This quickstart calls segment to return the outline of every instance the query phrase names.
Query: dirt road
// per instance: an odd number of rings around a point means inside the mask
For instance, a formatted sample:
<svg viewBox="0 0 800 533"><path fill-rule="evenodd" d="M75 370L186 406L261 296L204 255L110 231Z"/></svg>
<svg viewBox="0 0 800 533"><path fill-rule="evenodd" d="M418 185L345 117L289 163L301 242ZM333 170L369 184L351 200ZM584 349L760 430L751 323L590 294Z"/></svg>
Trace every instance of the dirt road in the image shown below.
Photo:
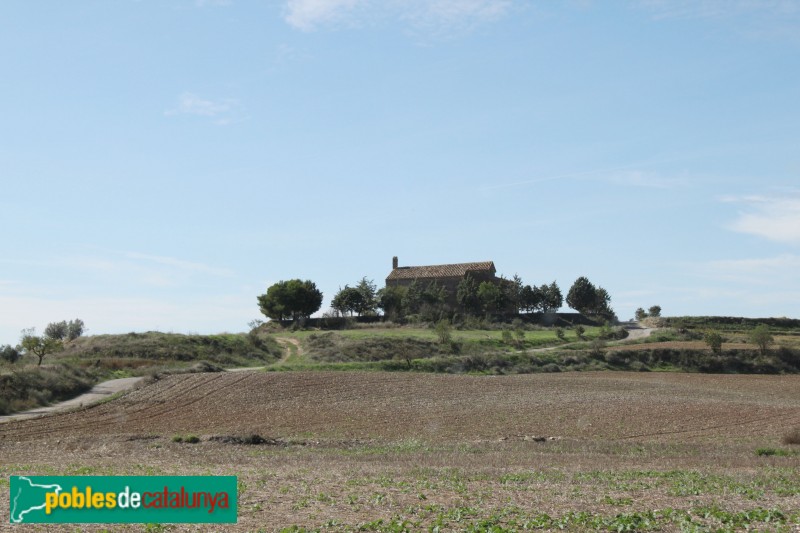
<svg viewBox="0 0 800 533"><path fill-rule="evenodd" d="M72 399L52 405L6 416L0 416L0 423L38 417L50 413L59 411L63 411L88 405L104 400L114 394L132 389L144 378L140 377L130 377L111 380L100 383L94 386L90 391Z"/></svg>

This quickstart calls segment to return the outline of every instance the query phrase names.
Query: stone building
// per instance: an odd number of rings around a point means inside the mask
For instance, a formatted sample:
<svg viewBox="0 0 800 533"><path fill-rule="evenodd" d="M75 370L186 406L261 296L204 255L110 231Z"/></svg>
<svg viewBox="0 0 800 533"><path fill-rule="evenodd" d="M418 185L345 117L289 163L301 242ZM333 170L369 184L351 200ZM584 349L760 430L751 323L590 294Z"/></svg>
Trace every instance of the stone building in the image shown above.
<svg viewBox="0 0 800 533"><path fill-rule="evenodd" d="M407 286L416 280L423 288L433 281L446 288L448 296L448 304L454 307L456 306L456 297L459 283L469 274L478 284L485 281L501 284L504 280L496 276L496 269L492 261L421 266L398 266L398 257L394 256L392 262L392 270L386 278L386 286Z"/></svg>

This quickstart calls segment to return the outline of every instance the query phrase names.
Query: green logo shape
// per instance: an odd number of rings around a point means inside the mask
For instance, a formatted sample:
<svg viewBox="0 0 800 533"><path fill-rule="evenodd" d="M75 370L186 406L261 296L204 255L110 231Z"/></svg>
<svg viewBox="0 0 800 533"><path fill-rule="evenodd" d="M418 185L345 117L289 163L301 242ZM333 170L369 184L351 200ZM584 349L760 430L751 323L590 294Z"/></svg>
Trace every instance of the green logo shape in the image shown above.
<svg viewBox="0 0 800 533"><path fill-rule="evenodd" d="M237 476L10 476L10 523L235 523L237 519Z"/></svg>

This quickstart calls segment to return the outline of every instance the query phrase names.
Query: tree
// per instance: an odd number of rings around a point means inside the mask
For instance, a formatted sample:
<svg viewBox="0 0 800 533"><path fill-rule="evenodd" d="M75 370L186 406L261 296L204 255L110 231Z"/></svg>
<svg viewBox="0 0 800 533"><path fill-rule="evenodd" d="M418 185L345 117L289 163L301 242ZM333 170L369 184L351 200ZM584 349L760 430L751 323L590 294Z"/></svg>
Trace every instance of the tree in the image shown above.
<svg viewBox="0 0 800 533"><path fill-rule="evenodd" d="M615 315L613 310L610 306L611 297L603 287L596 287L585 277L579 277L572 285L567 296L567 302L569 306L582 314L602 317L606 319L612 319Z"/></svg>
<svg viewBox="0 0 800 533"><path fill-rule="evenodd" d="M70 341L74 340L78 338L83 334L84 330L84 322L80 319L76 319L70 321L67 325L67 340Z"/></svg>
<svg viewBox="0 0 800 533"><path fill-rule="evenodd" d="M436 281L431 281L420 295L422 303L432 306L438 306L443 305L447 301L448 293L447 289L443 285L439 285Z"/></svg>
<svg viewBox="0 0 800 533"><path fill-rule="evenodd" d="M290 317L294 320L301 318L307 318L321 307L323 295L312 281L308 280L293 279L286 281L280 281L269 287L266 293L257 297L261 312L270 319L283 320Z"/></svg>
<svg viewBox="0 0 800 533"><path fill-rule="evenodd" d="M422 291L417 280L415 279L407 286L403 303L403 306L407 313L412 314L416 314L419 310L422 303Z"/></svg>
<svg viewBox="0 0 800 533"><path fill-rule="evenodd" d="M648 317L647 313L643 308L639 307L635 312L635 318L638 322L639 321L643 320Z"/></svg>
<svg viewBox="0 0 800 533"><path fill-rule="evenodd" d="M468 274L457 285L456 300L466 314L473 315L479 315L481 308L481 304L478 295L478 285L472 276Z"/></svg>
<svg viewBox="0 0 800 533"><path fill-rule="evenodd" d="M653 305L648 309L649 316L659 318L661 315L662 308L658 305Z"/></svg>
<svg viewBox="0 0 800 533"><path fill-rule="evenodd" d="M361 314L361 311L364 307L363 294L356 288L345 285L345 287L340 289L332 300L331 307L337 311L342 315L357 313Z"/></svg>
<svg viewBox="0 0 800 533"><path fill-rule="evenodd" d="M593 311L594 314L607 320L611 320L616 316L610 305L611 298L607 291L601 287L597 287L595 294L595 303Z"/></svg>
<svg viewBox="0 0 800 533"><path fill-rule="evenodd" d="M63 340L67 336L68 330L68 325L66 321L57 322L49 323L46 327L44 331L44 335L50 338L58 340Z"/></svg>
<svg viewBox="0 0 800 533"><path fill-rule="evenodd" d="M542 311L545 313L551 313L557 311L563 304L563 296L555 280L549 285L543 285L539 288L543 295Z"/></svg>
<svg viewBox="0 0 800 533"><path fill-rule="evenodd" d="M770 332L769 327L765 324L760 324L751 331L749 335L749 338L752 343L757 345L762 355L766 354L769 346L774 342L774 339Z"/></svg>
<svg viewBox="0 0 800 533"><path fill-rule="evenodd" d="M716 331L711 330L705 333L703 339L706 344L711 348L712 352L718 354L721 352L723 341L723 337Z"/></svg>
<svg viewBox="0 0 800 533"><path fill-rule="evenodd" d="M585 277L579 277L572 285L568 293L566 300L569 307L583 314L591 314L596 304L596 287Z"/></svg>
<svg viewBox="0 0 800 533"><path fill-rule="evenodd" d="M355 311L360 315L364 315L368 314L373 315L376 313L377 305L377 293L376 286L373 280L369 280L364 276L355 287L361 296L359 305Z"/></svg>
<svg viewBox="0 0 800 533"><path fill-rule="evenodd" d="M532 287L529 285L525 285L522 289L520 297L521 308L527 313L535 312L541 309L544 301L544 294L540 288L536 287Z"/></svg>
<svg viewBox="0 0 800 533"><path fill-rule="evenodd" d="M19 347L13 347L9 345L0 346L0 359L12 364L16 362L21 356L19 349Z"/></svg>
<svg viewBox="0 0 800 533"><path fill-rule="evenodd" d="M37 366L40 366L44 357L48 354L59 351L63 346L61 340L47 336L48 335L38 336L35 333L35 328L23 329L20 344L25 353L32 353L38 357Z"/></svg>
<svg viewBox="0 0 800 533"><path fill-rule="evenodd" d="M451 311L447 305L448 292L446 288L435 281L429 283L420 295L421 304L419 308L419 316L421 320L436 322L449 315Z"/></svg>
<svg viewBox="0 0 800 533"><path fill-rule="evenodd" d="M388 286L381 289L377 292L377 297L378 307L383 310L384 314L392 320L402 318L404 314L403 304L406 293L406 288L399 286Z"/></svg>
<svg viewBox="0 0 800 533"><path fill-rule="evenodd" d="M75 340L83 334L84 326L84 322L80 319L76 319L74 320L49 323L44 331L44 335L52 339L61 340L65 339L69 341Z"/></svg>
<svg viewBox="0 0 800 533"><path fill-rule="evenodd" d="M503 293L496 283L485 281L478 286L478 298L481 304L483 311L488 314L492 314L496 313L503 308Z"/></svg>
<svg viewBox="0 0 800 533"><path fill-rule="evenodd" d="M504 298L514 315L518 315L523 306L523 300L522 296L524 288L521 278L516 273L509 282L503 281L501 287L504 293Z"/></svg>

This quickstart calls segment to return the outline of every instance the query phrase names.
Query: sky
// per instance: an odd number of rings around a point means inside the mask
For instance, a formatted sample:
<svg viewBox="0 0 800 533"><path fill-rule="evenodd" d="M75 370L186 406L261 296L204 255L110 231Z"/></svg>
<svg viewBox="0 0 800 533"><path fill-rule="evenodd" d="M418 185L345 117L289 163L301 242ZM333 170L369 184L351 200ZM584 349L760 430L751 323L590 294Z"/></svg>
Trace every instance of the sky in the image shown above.
<svg viewBox="0 0 800 533"><path fill-rule="evenodd" d="M579 275L606 289L620 318L631 318L636 308L660 304L665 315L800 316L800 0L525 0L85 0L76 2L4 0L0 8L0 343L16 344L23 328L43 329L49 322L82 318L90 334L156 330L180 333L239 332L260 314L255 298L278 280L311 279L324 292L323 312L337 290L366 276L382 286L395 254L403 266L494 260L498 273L538 285L556 280L564 294Z"/></svg>

